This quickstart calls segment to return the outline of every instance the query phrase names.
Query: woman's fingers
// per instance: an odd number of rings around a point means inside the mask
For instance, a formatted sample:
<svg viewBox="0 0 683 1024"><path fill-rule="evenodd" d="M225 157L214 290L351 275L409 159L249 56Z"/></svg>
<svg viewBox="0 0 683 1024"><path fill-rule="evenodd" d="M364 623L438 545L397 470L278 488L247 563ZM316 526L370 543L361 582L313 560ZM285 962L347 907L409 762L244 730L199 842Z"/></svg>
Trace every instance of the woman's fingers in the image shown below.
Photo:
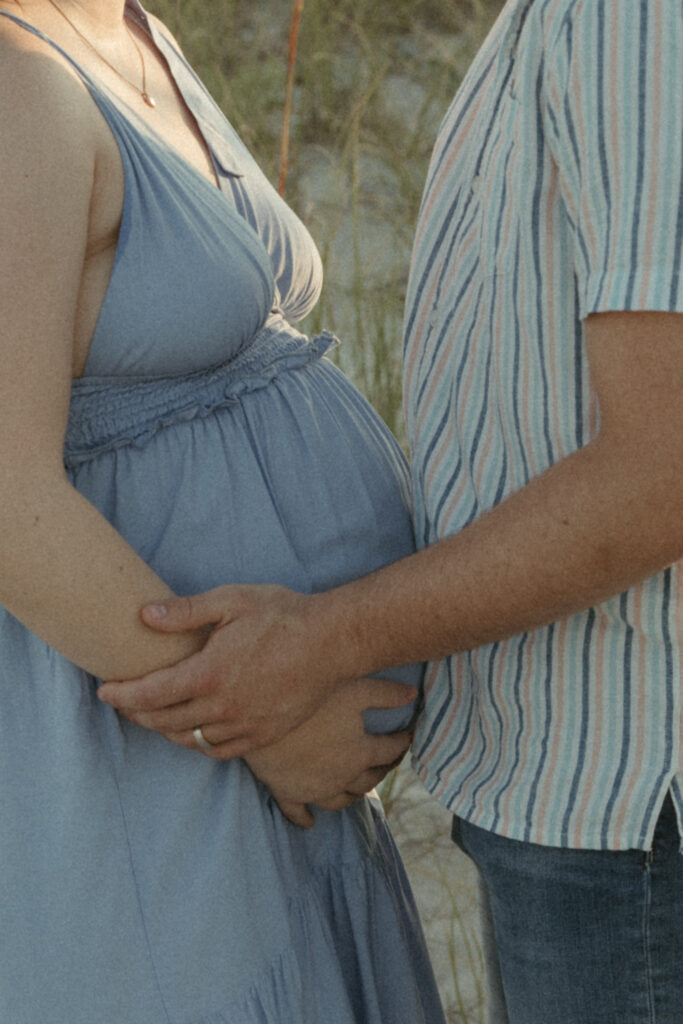
<svg viewBox="0 0 683 1024"><path fill-rule="evenodd" d="M169 669L161 669L148 675L141 679L122 681L107 681L98 688L98 698L118 709L138 711L151 711L182 703L194 697L197 689L195 671L195 660L200 654L191 657Z"/></svg>
<svg viewBox="0 0 683 1024"><path fill-rule="evenodd" d="M396 733L386 734L368 735L368 738L371 754L368 764L372 766L386 766L393 767L399 763L409 748L412 740L412 731L404 730Z"/></svg>
<svg viewBox="0 0 683 1024"><path fill-rule="evenodd" d="M106 682L99 687L98 698L147 728L163 732L182 732L204 724L221 723L221 740L238 738L242 733L241 727L230 724L236 709L235 702L223 694L217 684L208 658L203 650L178 665L152 673L141 679L118 682Z"/></svg>
<svg viewBox="0 0 683 1024"><path fill-rule="evenodd" d="M282 798L275 797L277 803L283 815L292 823L302 828L309 829L314 826L315 820L313 815L306 805Z"/></svg>
<svg viewBox="0 0 683 1024"><path fill-rule="evenodd" d="M225 761L243 757L253 750L253 743L247 738L238 737L221 743L214 743L211 749L200 748L195 741L194 746L204 755L217 760Z"/></svg>
<svg viewBox="0 0 683 1024"><path fill-rule="evenodd" d="M315 804L324 810L337 812L342 810L361 800L364 794L357 794L345 791L339 794L321 799Z"/></svg>
<svg viewBox="0 0 683 1024"><path fill-rule="evenodd" d="M185 706L168 709L155 713L137 712L123 709L120 713L139 726L160 732L173 742L191 748L199 747L193 730L200 727L204 738L214 749L201 751L215 758L225 760L243 756L254 749L253 741L247 736L235 735L230 723L212 720L210 707L198 700L190 702ZM366 734L363 741L366 745L365 762L368 767L384 771L377 781L400 762L410 745L412 735L408 730L390 734ZM374 788L375 782L367 788Z"/></svg>
<svg viewBox="0 0 683 1024"><path fill-rule="evenodd" d="M148 676L143 680L104 683L98 690L99 698L143 726L161 732L181 732L193 729L199 725L213 728L213 743L239 739L244 734L232 724L231 703L218 692L206 694L198 691L206 688L205 681L195 674L193 662L197 662L197 673L202 672L199 663L202 657L201 652L174 668L161 670ZM411 686L372 679L358 682L358 709L367 707L386 708L401 706L410 702L416 691ZM404 733L391 736L396 745ZM382 757L383 763L395 759L396 753L389 757Z"/></svg>
<svg viewBox="0 0 683 1024"><path fill-rule="evenodd" d="M378 786L391 770L391 766L386 765L370 769L359 776L354 780L346 784L346 790L348 794L360 797L370 792Z"/></svg>
<svg viewBox="0 0 683 1024"><path fill-rule="evenodd" d="M204 698L198 698L151 712L125 707L119 709L139 725L162 732L181 732L194 729L199 726L213 729L213 739L211 739L207 730L207 738L212 742L221 742L236 738L236 730L229 720L224 719L224 708L217 709L211 700Z"/></svg>
<svg viewBox="0 0 683 1024"><path fill-rule="evenodd" d="M368 677L358 681L359 695L364 709L374 708L379 709L389 709L405 706L413 702L418 696L418 690L413 686L394 681Z"/></svg>
<svg viewBox="0 0 683 1024"><path fill-rule="evenodd" d="M161 732L165 739L178 745L198 752L215 760L226 761L241 757L248 753L251 748L251 743L243 738L232 739L227 741L213 743L207 736L207 730L202 728L202 735L207 743L212 743L211 748L201 747L193 730L187 730L180 732Z"/></svg>
<svg viewBox="0 0 683 1024"><path fill-rule="evenodd" d="M204 659L202 652L171 670L162 670L136 682L104 684L101 697L136 725L159 732L172 742L217 760L248 756L264 744L231 720L229 704L219 693L205 691L206 669L200 668L201 680L197 684L192 661ZM315 803L320 793L352 793L354 798L372 789L403 756L408 748L412 735L407 731L391 734L368 734L363 730L362 711L367 707L397 707L409 702L415 692L413 688L392 681L363 678L347 685L346 694L333 704L334 714L322 712L333 743L321 753L317 727L312 737L310 728L303 727L298 739L304 755L324 760L312 777L309 772L298 784L293 795ZM266 771L266 784L278 784L278 774ZM202 731L202 737L212 747L204 749L194 733L199 727ZM296 759L289 775L299 779L301 773ZM166 706L148 706L163 700ZM201 691L187 700L187 695L197 690ZM347 731L338 733L343 723ZM339 718L339 706L345 717ZM350 777L354 785L345 784Z"/></svg>

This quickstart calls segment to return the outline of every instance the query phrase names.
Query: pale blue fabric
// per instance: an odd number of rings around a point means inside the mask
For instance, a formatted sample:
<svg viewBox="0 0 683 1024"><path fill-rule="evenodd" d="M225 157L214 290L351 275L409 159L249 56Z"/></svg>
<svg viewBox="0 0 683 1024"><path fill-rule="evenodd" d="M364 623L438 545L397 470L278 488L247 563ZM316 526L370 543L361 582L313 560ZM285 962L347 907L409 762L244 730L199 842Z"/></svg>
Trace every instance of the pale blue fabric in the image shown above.
<svg viewBox="0 0 683 1024"><path fill-rule="evenodd" d="M126 722L96 699L96 681L55 652L7 613L0 611L0 1021L14 1024L429 1024L443 1020L412 896L378 804L370 799L341 814L320 813L310 834L288 824L241 762L218 763ZM126 174L125 209L116 262L84 377L74 384L64 460L73 483L177 592L194 592L228 581L279 581L304 591L328 587L399 557L412 549L405 466L396 443L361 396L323 355L335 340L327 334L311 342L287 325L286 315L301 316L315 302L320 286L319 258L303 226L280 200L172 47L154 33L211 147L222 189L221 193L100 86L80 72L117 140ZM374 729L404 726L412 712L373 715ZM419 681L419 669L399 672L405 681ZM130 10L146 26L141 9Z"/></svg>

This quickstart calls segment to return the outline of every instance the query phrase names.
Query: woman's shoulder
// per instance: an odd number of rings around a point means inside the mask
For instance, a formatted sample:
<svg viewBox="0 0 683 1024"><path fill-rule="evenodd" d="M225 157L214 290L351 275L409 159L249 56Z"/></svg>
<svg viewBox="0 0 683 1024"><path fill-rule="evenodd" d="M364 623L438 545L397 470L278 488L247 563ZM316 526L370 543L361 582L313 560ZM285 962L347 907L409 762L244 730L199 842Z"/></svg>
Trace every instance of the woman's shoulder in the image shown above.
<svg viewBox="0 0 683 1024"><path fill-rule="evenodd" d="M20 24L8 17L0 16L0 100L5 106L24 107L37 98L51 106L54 110L74 104L73 113L77 115L87 110L87 92L78 74L63 54L44 37L31 30L30 23ZM64 108L63 112L66 116L70 112ZM8 12L8 7L3 5L2 9Z"/></svg>
<svg viewBox="0 0 683 1024"><path fill-rule="evenodd" d="M25 149L36 159L43 152L54 151L54 147L69 149L75 159L78 146L94 153L97 147L97 119L85 86L64 57L47 42L6 17L0 17L0 133L5 151L13 148L15 159L20 160Z"/></svg>
<svg viewBox="0 0 683 1024"><path fill-rule="evenodd" d="M35 244L40 244L40 236L56 230L53 221L58 216L86 224L101 147L101 142L96 109L79 77L51 45L5 17L0 17L0 140L1 220L23 216L25 233L35 232Z"/></svg>

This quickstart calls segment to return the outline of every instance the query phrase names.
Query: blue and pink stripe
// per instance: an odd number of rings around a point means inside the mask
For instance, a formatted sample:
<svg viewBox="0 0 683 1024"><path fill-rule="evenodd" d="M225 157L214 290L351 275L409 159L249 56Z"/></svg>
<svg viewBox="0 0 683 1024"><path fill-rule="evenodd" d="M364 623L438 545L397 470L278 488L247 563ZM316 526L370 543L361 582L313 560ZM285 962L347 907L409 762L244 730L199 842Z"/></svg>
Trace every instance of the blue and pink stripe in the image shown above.
<svg viewBox="0 0 683 1024"><path fill-rule="evenodd" d="M433 154L416 234L406 306L405 397L414 468L417 537L422 546L453 534L596 435L600 417L584 351L583 320L591 313L613 310L683 311L683 4L678 0L509 0L446 115ZM679 745L683 592L679 565L608 601L549 627L433 664L427 674L427 704L414 741L415 763L428 788L457 813L500 834L548 845L594 848L648 848L664 792L671 787L678 802L683 792Z"/></svg>

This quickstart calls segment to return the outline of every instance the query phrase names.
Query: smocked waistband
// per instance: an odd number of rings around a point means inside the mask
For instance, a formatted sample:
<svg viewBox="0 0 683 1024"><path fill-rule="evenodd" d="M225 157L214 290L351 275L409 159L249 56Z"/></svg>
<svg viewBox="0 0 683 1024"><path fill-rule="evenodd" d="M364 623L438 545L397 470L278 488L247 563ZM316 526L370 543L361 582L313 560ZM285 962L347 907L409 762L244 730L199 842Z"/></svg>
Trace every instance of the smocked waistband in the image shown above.
<svg viewBox="0 0 683 1024"><path fill-rule="evenodd" d="M294 331L267 326L263 328L245 350L229 362L213 368L182 376L154 377L86 377L75 380L72 386L68 426L65 439L64 460L67 467L79 464L107 450L129 445L143 447L158 430L175 423L208 415L217 409L240 401L243 395L265 387L282 372L302 367L319 359L338 343L334 335L326 331L311 340Z"/></svg>

